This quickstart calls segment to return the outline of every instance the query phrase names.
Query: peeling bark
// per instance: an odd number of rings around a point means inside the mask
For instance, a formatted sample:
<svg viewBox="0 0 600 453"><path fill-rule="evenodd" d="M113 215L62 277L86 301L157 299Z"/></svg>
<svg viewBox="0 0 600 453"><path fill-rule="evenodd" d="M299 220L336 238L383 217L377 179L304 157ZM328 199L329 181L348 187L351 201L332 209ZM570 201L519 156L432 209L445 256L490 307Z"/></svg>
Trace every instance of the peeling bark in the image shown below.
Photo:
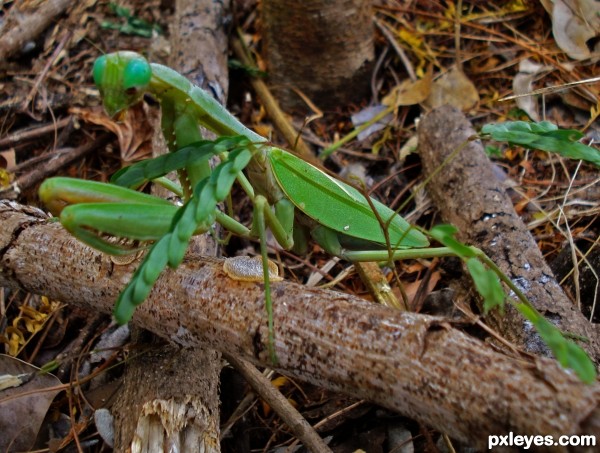
<svg viewBox="0 0 600 453"><path fill-rule="evenodd" d="M588 434L600 436L599 410L600 384L585 385L550 359L538 357L534 362L501 354L490 346L455 329L442 318L406 313L369 303L356 297L331 291L307 288L286 281L273 284L276 351L279 361L277 370L323 387L367 399L447 433L452 437L484 449L489 434L555 435ZM137 309L132 322L184 347L196 347L203 344L261 365L269 365L267 347L267 326L262 284L233 281L223 273L221 260L201 259L163 273L148 300ZM109 314L119 292L131 276L133 266L116 266L104 255L83 245L33 209L2 201L0 208L0 285L15 287Z"/></svg>
<svg viewBox="0 0 600 453"><path fill-rule="evenodd" d="M481 248L523 292L534 306L550 321L564 331L587 337L589 341L580 344L597 363L600 358L600 341L597 327L589 323L582 314L565 295L526 227L514 210L513 206L501 183L495 175L480 141L471 141L439 172L430 181L427 188L445 221L455 225L459 230L459 237L462 241ZM422 162L426 175L431 175L451 153L477 133L460 111L450 106L445 106L428 113L419 124L419 148ZM513 307L509 306L503 316L493 311L487 320L507 338L527 351L538 354L549 355L549 351L532 327Z"/></svg>

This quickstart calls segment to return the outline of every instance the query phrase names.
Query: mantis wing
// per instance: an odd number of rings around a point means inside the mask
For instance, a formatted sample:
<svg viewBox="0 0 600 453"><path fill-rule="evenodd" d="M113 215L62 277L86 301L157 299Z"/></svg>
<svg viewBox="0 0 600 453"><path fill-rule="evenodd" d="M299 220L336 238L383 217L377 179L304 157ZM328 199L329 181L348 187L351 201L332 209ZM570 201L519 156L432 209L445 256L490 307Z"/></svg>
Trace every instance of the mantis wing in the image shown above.
<svg viewBox="0 0 600 453"><path fill-rule="evenodd" d="M352 187L331 177L305 161L283 150L275 149L269 155L271 166L281 189L299 210L322 225L342 234L361 239L372 241L383 245L387 243L382 225L374 214L373 209L364 195ZM425 236L392 210L376 200L371 199L372 203L388 232L391 248L420 248L429 246L429 242Z"/></svg>

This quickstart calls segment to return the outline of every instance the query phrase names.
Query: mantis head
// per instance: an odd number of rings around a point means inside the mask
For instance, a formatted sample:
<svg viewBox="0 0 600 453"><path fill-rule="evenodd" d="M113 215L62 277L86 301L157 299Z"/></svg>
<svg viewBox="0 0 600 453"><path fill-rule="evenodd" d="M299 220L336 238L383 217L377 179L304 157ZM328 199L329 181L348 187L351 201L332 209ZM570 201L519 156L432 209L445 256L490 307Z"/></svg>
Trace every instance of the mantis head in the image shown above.
<svg viewBox="0 0 600 453"><path fill-rule="evenodd" d="M123 51L101 56L95 61L93 69L93 78L102 95L104 107L109 115L113 116L139 101L146 90L152 75L150 64L144 57L134 52Z"/></svg>

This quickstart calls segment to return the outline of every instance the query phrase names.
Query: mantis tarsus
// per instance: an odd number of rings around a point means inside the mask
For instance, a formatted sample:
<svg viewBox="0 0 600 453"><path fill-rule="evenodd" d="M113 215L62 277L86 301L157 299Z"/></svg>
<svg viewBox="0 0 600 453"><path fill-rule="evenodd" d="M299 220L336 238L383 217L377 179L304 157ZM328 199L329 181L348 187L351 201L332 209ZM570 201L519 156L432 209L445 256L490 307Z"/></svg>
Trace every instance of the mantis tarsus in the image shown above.
<svg viewBox="0 0 600 453"><path fill-rule="evenodd" d="M94 80L100 91L106 111L111 115L121 112L140 100L148 92L160 102L162 110L162 130L171 153L155 159L144 161L122 170L113 177L114 184L102 184L66 178L51 178L40 187L40 197L69 231L88 244L110 254L131 253L131 248L107 240L104 235L155 242L117 301L114 313L118 322L123 323L130 319L136 306L145 300L159 275L166 266L176 267L181 263L191 235L210 230L215 221L235 234L260 238L265 300L268 316L268 347L271 360L276 361L269 273L266 244L265 225L269 226L277 241L288 250L309 235L329 253L351 261L382 261L456 254L456 248L443 247L429 248L428 238L392 210L349 185L335 179L291 153L271 145L262 137L247 128L207 93L176 72L162 65L148 63L145 58L135 52L119 52L98 57L94 66ZM173 170L179 171L185 205L181 207L125 187L136 188L147 181L159 178ZM253 227L247 228L216 208L217 204L225 199L236 179L254 204ZM203 126L222 137L216 141L201 141L198 125ZM221 163L211 170L207 160L214 155L221 156ZM477 249L465 246L471 258L484 255Z"/></svg>

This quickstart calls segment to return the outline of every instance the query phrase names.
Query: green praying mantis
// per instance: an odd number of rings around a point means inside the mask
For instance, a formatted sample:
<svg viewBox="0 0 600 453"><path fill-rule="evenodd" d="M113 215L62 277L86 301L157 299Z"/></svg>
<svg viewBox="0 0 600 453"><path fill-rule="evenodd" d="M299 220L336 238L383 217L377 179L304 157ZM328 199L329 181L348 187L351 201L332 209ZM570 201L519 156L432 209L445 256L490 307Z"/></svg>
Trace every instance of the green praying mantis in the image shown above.
<svg viewBox="0 0 600 453"><path fill-rule="evenodd" d="M262 271L256 278L264 281L265 303L268 316L268 349L272 363L276 361L270 281L277 279L269 269L266 241L266 226L285 250L305 243L309 236L329 253L350 261L386 261L460 254L471 259L481 259L494 270L493 263L477 248L464 246L458 251L451 239L448 247L429 248L428 238L394 211L351 186L332 177L293 154L272 145L264 138L247 128L207 93L170 68L151 63L135 52L122 51L98 57L94 65L93 76L102 96L105 109L112 117L138 102L144 94L150 94L159 101L162 111L162 128L170 153L132 165L116 173L109 184L66 178L49 178L40 187L39 196L53 214L59 216L64 227L82 241L108 254L119 255L132 253L132 247L109 240L114 237L154 243L115 303L114 315L119 324L129 321L136 307L146 299L165 266L177 267L182 261L190 239L195 234L210 231L216 221L233 234L260 239ZM226 199L236 180L253 203L253 220L250 229L217 208ZM163 176L172 171L178 171L184 204L180 207L170 202L135 190L148 181L164 182ZM202 140L198 125L215 132L220 138L214 141ZM220 163L212 170L208 164L211 156L220 156ZM542 316L535 311L522 296L531 316ZM479 264L474 273L490 271ZM505 282L514 290L519 290L506 278ZM236 279L236 270L227 273ZM492 273L502 273L496 268Z"/></svg>

